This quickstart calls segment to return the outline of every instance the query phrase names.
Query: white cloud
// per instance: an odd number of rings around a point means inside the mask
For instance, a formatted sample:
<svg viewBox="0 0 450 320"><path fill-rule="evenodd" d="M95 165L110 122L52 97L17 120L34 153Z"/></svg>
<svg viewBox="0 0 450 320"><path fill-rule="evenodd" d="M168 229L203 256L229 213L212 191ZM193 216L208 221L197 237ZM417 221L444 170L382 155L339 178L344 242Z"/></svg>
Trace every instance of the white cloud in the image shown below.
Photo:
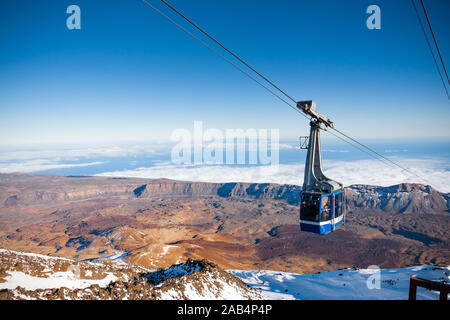
<svg viewBox="0 0 450 320"><path fill-rule="evenodd" d="M166 152L169 150L165 145L164 147L151 145L140 145L120 146L116 146L97 147L63 148L39 149L7 151L0 152L0 161L6 162L6 161L29 160L33 159L37 160L42 159L50 159L59 160L63 159L68 160L75 160L80 158L117 157L122 157L149 154L158 154Z"/></svg>
<svg viewBox="0 0 450 320"><path fill-rule="evenodd" d="M297 146L285 143L279 143L279 149L281 150L285 149L289 150L296 149L297 147Z"/></svg>
<svg viewBox="0 0 450 320"><path fill-rule="evenodd" d="M17 172L37 172L46 170L93 166L101 164L101 158L108 158L134 156L138 158L144 155L169 154L171 145L150 143L125 146L121 145L90 147L41 149L13 151L0 151L0 172L6 173ZM154 166L120 171L106 172L99 174L106 176L120 176L154 178L211 182L247 182L291 184L301 185L303 180L304 164L282 164L278 166L238 166L212 165L194 166L160 162ZM362 184L388 186L404 182L414 182L431 185L441 192L450 192L450 179L449 162L432 159L410 159L409 158L390 158L396 160L405 167L425 178L425 180L408 174L397 167L390 167L377 160L341 161L324 161L324 170L327 176L346 185L355 184ZM335 148L322 151L327 152L348 152L348 150ZM280 149L288 149L296 147L290 144L280 144ZM79 163L68 163L75 160Z"/></svg>
<svg viewBox="0 0 450 320"><path fill-rule="evenodd" d="M390 158L417 175L413 175L395 166L389 166L378 160L343 161L325 162L324 166L327 176L332 177L345 185L356 184L378 185L387 186L407 182L421 183L426 185L430 184L433 187L442 192L450 192L450 173L445 162L440 160L422 159Z"/></svg>
<svg viewBox="0 0 450 320"><path fill-rule="evenodd" d="M409 151L406 149L387 149L383 151L386 153L400 153L402 152L405 153Z"/></svg>
<svg viewBox="0 0 450 320"><path fill-rule="evenodd" d="M100 146L72 147L68 148L61 147L15 150L0 150L0 162L8 162L24 160L54 159L55 160L77 160L81 158L97 158L101 157L110 158L149 155L170 155L171 150L176 143L170 142L168 143L152 143L142 144L120 145ZM239 143L235 143L237 150L244 150L247 148L250 150L257 150L258 144ZM199 146L214 148L222 148L225 153L225 145L210 143L205 142ZM295 149L295 146L288 144L279 144L279 149ZM193 143L189 146L193 148Z"/></svg>
<svg viewBox="0 0 450 320"><path fill-rule="evenodd" d="M57 160L39 159L35 159L33 160L27 160L19 162L5 163L0 163L0 173L7 173L20 172L25 173L36 172L55 169L60 169L78 167L82 167L98 165L103 163L98 161L86 163L80 163L62 164L57 162Z"/></svg>
<svg viewBox="0 0 450 320"><path fill-rule="evenodd" d="M245 182L291 184L302 185L304 170L304 164L282 164L278 166L248 166L244 167L236 166L212 165L197 166L175 165L168 163L162 163L152 167L145 167L129 170L100 173L101 176L156 178L167 178L177 180L212 182ZM445 162L436 160L406 159L400 159L403 165L420 176L425 177L426 181L406 173L402 169L390 167L377 160L341 161L328 161L324 163L324 171L327 176L346 185L357 184L377 185L386 186L407 182L430 184L440 192L450 192L450 171L446 169Z"/></svg>

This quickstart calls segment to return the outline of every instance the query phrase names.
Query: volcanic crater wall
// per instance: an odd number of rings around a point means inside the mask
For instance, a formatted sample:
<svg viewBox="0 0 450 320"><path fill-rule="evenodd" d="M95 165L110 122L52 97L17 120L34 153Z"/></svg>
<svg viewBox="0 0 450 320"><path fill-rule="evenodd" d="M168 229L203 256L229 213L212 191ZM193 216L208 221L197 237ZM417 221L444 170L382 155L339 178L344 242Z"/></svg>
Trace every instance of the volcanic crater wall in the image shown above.
<svg viewBox="0 0 450 320"><path fill-rule="evenodd" d="M223 198L238 199L282 200L292 205L298 205L300 201L300 187L295 185L282 185L270 183L213 183L177 181L165 179L112 178L106 177L73 177L20 174L0 174L0 206L8 208L24 205L32 205L40 203L54 203L75 200L81 200L95 198L104 198L119 197L126 199L165 197L173 197L218 196ZM402 213L429 212L427 213L450 211L450 195L441 193L427 185L403 183L398 185L386 187L363 185L352 185L346 188L346 203L348 210L359 209L372 209Z"/></svg>

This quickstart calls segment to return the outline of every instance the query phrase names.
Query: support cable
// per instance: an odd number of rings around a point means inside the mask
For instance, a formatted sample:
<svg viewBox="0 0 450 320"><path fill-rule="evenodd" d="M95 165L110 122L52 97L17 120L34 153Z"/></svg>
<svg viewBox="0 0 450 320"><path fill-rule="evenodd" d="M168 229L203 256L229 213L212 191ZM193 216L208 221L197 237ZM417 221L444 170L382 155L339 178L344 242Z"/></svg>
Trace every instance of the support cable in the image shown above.
<svg viewBox="0 0 450 320"><path fill-rule="evenodd" d="M432 48L425 29L416 6L414 0L411 0L413 6L417 16L419 23L420 26L425 38L428 47L431 54L438 73L448 98L450 101L450 96L447 87L443 78L438 64Z"/></svg>
<svg viewBox="0 0 450 320"><path fill-rule="evenodd" d="M260 73L231 51L209 34L192 21L171 5L164 0L161 0L164 4L183 18L205 35L216 43L246 66L254 72L271 85L296 104L298 102L297 101L287 94L272 82Z"/></svg>
<svg viewBox="0 0 450 320"><path fill-rule="evenodd" d="M450 84L449 76L448 76L442 56L436 39L434 32L432 28L431 23L428 16L427 11L424 4L423 0L421 0L421 4L430 30L436 47L438 54L440 58L441 63L447 78L448 83Z"/></svg>
<svg viewBox="0 0 450 320"><path fill-rule="evenodd" d="M270 89L252 76L248 73L243 70L231 61L218 52L203 41L187 30L155 7L145 0L141 0L162 16L171 22L179 28L184 32L209 49L215 54L227 62L239 71L252 80L276 97L286 104L290 107L299 112L299 110ZM304 113L298 112L302 115L309 119Z"/></svg>
<svg viewBox="0 0 450 320"><path fill-rule="evenodd" d="M292 105L259 81L257 80L251 75L243 70L234 63L228 59L190 32L145 0L140 0L144 3L149 6L155 11L175 25L187 34L206 47L218 56L227 62L239 71L262 87L297 112L306 118L311 121L311 118L306 115L296 107L297 105L297 101L288 95L272 82L262 75L240 58L211 36L176 9L164 0L161 0L162 2L212 40L250 69L285 96L295 103L295 106ZM423 178L417 174L391 160L346 134L332 127L330 128L347 139L345 139L329 131L322 129L325 131L344 141L363 152L381 161L390 166L394 165L402 170L411 174L430 184ZM358 145L362 147L361 149Z"/></svg>

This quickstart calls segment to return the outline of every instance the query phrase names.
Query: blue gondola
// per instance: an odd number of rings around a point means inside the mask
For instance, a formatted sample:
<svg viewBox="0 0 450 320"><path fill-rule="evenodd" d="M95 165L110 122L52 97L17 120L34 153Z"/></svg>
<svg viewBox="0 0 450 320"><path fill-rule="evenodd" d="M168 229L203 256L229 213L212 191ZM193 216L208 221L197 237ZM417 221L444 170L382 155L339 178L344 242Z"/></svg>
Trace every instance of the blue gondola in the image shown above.
<svg viewBox="0 0 450 320"><path fill-rule="evenodd" d="M321 234L326 234L335 230L342 226L344 221L343 196L342 189L333 193L316 193L302 192L301 197L300 226L301 231L311 232Z"/></svg>

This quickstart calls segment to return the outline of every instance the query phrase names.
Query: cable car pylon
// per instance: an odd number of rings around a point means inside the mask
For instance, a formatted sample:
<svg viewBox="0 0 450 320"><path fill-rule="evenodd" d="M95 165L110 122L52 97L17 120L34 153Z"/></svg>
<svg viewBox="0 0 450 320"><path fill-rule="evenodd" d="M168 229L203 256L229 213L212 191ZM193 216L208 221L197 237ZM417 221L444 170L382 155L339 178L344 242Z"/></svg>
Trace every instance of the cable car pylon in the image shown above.
<svg viewBox="0 0 450 320"><path fill-rule="evenodd" d="M334 231L343 224L345 220L344 200L344 188L342 184L326 177L322 170L322 163L320 137L320 130L326 130L327 127L333 128L333 122L323 115L317 112L315 103L310 100L297 102L297 108L311 117L309 140L305 164L304 179L301 192L300 219L300 230L320 234L327 234Z"/></svg>

